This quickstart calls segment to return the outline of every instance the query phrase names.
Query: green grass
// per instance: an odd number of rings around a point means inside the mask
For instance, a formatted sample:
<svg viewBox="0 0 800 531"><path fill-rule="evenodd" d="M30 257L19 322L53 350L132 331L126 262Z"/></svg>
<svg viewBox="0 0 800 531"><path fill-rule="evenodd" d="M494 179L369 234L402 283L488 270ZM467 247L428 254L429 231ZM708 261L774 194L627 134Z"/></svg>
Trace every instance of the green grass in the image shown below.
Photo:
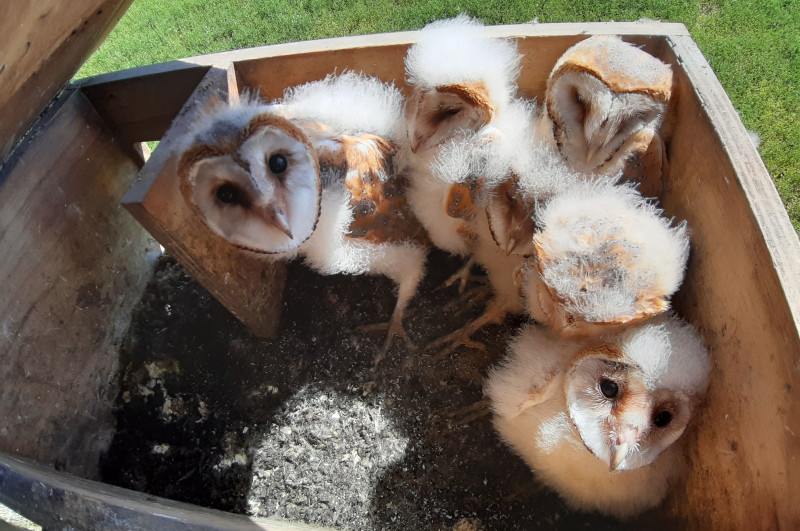
<svg viewBox="0 0 800 531"><path fill-rule="evenodd" d="M786 206L795 229L800 231L800 52L800 0L510 0L497 4L483 0L246 0L215 1L194 0L136 0L106 41L79 72L77 78L189 56L254 46L336 36L416 29L433 20L466 12L490 24L519 23L537 19L541 22L632 20L647 18L684 23L715 71L747 128L758 133L762 141L760 152Z"/></svg>

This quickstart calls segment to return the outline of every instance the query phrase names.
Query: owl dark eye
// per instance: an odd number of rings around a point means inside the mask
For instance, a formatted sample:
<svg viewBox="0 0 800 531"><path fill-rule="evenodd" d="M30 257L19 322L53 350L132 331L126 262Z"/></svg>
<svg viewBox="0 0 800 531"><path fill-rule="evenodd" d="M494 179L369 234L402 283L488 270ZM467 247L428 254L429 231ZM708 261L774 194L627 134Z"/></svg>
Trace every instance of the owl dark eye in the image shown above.
<svg viewBox="0 0 800 531"><path fill-rule="evenodd" d="M610 399L614 398L618 395L619 389L618 384L611 380L607 379L602 379L600 382L600 389L602 393L605 397Z"/></svg>
<svg viewBox="0 0 800 531"><path fill-rule="evenodd" d="M664 427L668 425L671 421L673 417L672 413L668 410L664 410L657 413L653 416L653 424L658 427Z"/></svg>
<svg viewBox="0 0 800 531"><path fill-rule="evenodd" d="M461 106L454 106L456 107L443 108L439 108L431 115L430 120L431 123L437 125L443 121L459 114L462 110Z"/></svg>
<svg viewBox="0 0 800 531"><path fill-rule="evenodd" d="M268 163L270 169L272 173L276 174L280 174L287 170L288 164L287 156L281 153L276 153L269 158Z"/></svg>
<svg viewBox="0 0 800 531"><path fill-rule="evenodd" d="M236 204L241 202L241 195L240 191L235 185L229 184L224 184L217 188L216 195L219 200L223 203L230 204Z"/></svg>

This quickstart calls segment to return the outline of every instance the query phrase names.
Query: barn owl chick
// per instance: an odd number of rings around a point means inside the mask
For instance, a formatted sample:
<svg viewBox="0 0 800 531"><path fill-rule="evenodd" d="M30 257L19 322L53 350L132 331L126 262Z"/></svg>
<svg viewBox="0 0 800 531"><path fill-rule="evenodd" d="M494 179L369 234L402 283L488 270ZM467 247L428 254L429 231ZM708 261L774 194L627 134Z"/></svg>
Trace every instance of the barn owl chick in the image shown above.
<svg viewBox="0 0 800 531"><path fill-rule="evenodd" d="M228 134L229 127L210 122L209 133L227 131L220 139L221 146L231 145L230 137L238 138L233 144L238 157L244 160L240 170L228 164L217 171L218 175L235 169L236 177L226 177L242 199L241 206L244 211L269 200L266 195L274 188L257 170L266 165L271 169L273 154L283 148L275 145L273 127L261 127L259 137L251 134L255 124L289 124L298 137L303 136L303 145L314 169L318 159L320 179L314 194L302 194L292 197L292 188L282 192L292 204L285 214L286 222L280 227L285 238L291 236L296 242L291 215L318 216L319 220L295 247L275 246L272 240L263 240L240 247L286 259L291 249L303 257L307 264L321 274L384 274L398 284L398 299L390 321L382 327L389 330L380 356L389 348L395 335L409 341L402 324L403 313L424 274L426 236L424 231L407 209L401 190L403 185L392 178L391 158L395 148L391 137L383 136L402 129L402 99L397 89L376 79L350 72L287 90L283 99L271 105L264 105L254 100L245 103L242 110L231 109L221 112L252 117L242 131ZM196 146L186 151L182 159L184 196L191 197L197 193L195 175L214 151ZM231 216L224 208L221 216L206 203L196 204L201 218L214 230L215 217ZM300 159L293 153L287 153L284 172L293 171ZM264 232L263 225L268 216L253 216L255 229ZM228 233L215 231L226 239ZM234 226L240 218L231 218Z"/></svg>
<svg viewBox="0 0 800 531"><path fill-rule="evenodd" d="M533 238L534 251L518 274L528 312L533 318L560 333L568 335L587 335L596 334L615 326L628 325L666 311L669 307L669 298L681 285L689 251L689 240L685 222L674 225L630 185L615 185L606 181L590 181L573 185L551 199L536 214L537 232Z"/></svg>
<svg viewBox="0 0 800 531"><path fill-rule="evenodd" d="M707 385L710 363L701 339L692 326L671 315L664 315L615 335L601 336L588 341L565 340L536 324L526 325L510 344L508 358L491 372L485 386L494 415L493 422L502 439L525 460L540 480L554 489L573 507L584 510L596 510L618 517L628 517L658 505L687 466L679 444L675 444L688 426L691 416Z"/></svg>
<svg viewBox="0 0 800 531"><path fill-rule="evenodd" d="M503 135L494 125L515 114L516 81L520 66L520 56L513 41L493 38L481 23L462 15L452 19L434 22L421 30L419 40L409 50L405 60L407 81L414 90L406 105L407 144L401 155L409 181L407 196L411 208L426 230L433 244L439 248L458 256L470 256L470 260L447 283L459 279L463 290L473 261L482 264L496 295L483 315L460 330L429 345L432 350L446 344L470 344L469 335L485 324L501 321L509 309L521 309L518 296L509 288L507 298L500 293L510 281L517 257L510 258L491 249L483 255L484 243L492 241L483 204L476 204L476 198L483 196L481 175L468 171L455 175L441 172L440 160L445 151L455 154L461 149L474 160L472 154Z"/></svg>
<svg viewBox="0 0 800 531"><path fill-rule="evenodd" d="M644 51L613 36L593 36L569 48L557 62L548 79L543 110L539 124L540 137L554 143L569 165L576 171L613 176L624 170L626 178L641 183L642 192L649 196L657 196L661 190L662 173L666 171L667 162L663 144L658 132L671 94L672 74L670 67Z"/></svg>
<svg viewBox="0 0 800 531"><path fill-rule="evenodd" d="M453 187L453 182L444 181L432 173L432 165L439 153L440 146L455 138L478 140L473 134L505 113L516 92L516 79L519 73L520 57L515 44L510 41L492 38L481 23L463 15L451 19L433 22L420 31L418 41L409 48L405 61L406 80L413 89L405 108L406 140L399 156L409 180L407 196L413 212L426 229L434 245L453 254L464 256L470 254L469 239L474 232L462 218L451 216L448 210L465 207L456 203L464 191L463 186ZM460 185L474 186L474 182Z"/></svg>
<svg viewBox="0 0 800 531"><path fill-rule="evenodd" d="M567 168L560 156L547 146L537 141L531 124L536 105L532 102L516 99L509 103L506 112L472 136L453 140L441 146L439 155L434 164L434 175L443 182L452 183L451 190L458 190L457 202L449 201L448 215L467 223L472 235L465 241L474 260L486 270L494 296L485 313L473 322L439 341L455 340L459 342L485 324L501 322L507 313L522 313L523 303L514 275L523 266L523 255L533 252L533 235L536 229L534 216L537 205L578 181L582 177Z"/></svg>
<svg viewBox="0 0 800 531"><path fill-rule="evenodd" d="M520 66L520 57L515 44L508 40L492 38L481 23L462 14L452 19L436 21L424 27L420 32L418 41L409 49L405 61L407 81L414 91L407 104L406 119L412 150L416 152L440 144L458 130L475 131L503 112L516 93L516 82Z"/></svg>

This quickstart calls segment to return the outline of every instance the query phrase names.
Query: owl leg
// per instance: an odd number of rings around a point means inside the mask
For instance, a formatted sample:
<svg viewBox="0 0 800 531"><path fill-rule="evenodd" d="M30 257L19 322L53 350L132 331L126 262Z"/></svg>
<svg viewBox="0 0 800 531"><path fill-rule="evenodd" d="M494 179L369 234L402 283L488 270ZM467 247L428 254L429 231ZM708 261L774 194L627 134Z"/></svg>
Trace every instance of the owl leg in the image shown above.
<svg viewBox="0 0 800 531"><path fill-rule="evenodd" d="M395 337L402 339L408 348L413 349L417 348L410 339L403 325L403 320L408 304L415 294L424 274L424 265L426 258L426 250L409 244L389 247L381 257L372 263L371 273L386 275L397 284L398 296L392 315L387 323L381 323L357 327L361 331L368 331L387 330L386 338L382 347L375 359L375 363L381 362L392 345Z"/></svg>
<svg viewBox="0 0 800 531"><path fill-rule="evenodd" d="M392 344L395 337L399 337L409 348L416 349L416 347L410 339L403 325L403 320L404 314L409 302L416 292L419 281L414 282L407 282L398 284L398 298L393 312L388 324L388 328L387 335L381 350L375 359L375 363L380 362L385 356Z"/></svg>
<svg viewBox="0 0 800 531"><path fill-rule="evenodd" d="M476 306L485 304L493 295L494 292L490 284L481 278L482 285L470 288L454 299L446 303L441 309L441 314L457 314L467 308L471 308Z"/></svg>
<svg viewBox="0 0 800 531"><path fill-rule="evenodd" d="M478 401L465 407L452 411L447 414L448 419L446 431L451 432L473 422L478 419L491 414L491 404L488 398L485 397Z"/></svg>
<svg viewBox="0 0 800 531"><path fill-rule="evenodd" d="M487 324L501 324L507 313L506 305L497 297L494 297L482 315L461 328L426 345L426 351L436 353L433 359L437 361L442 359L451 353L457 348L461 346L482 350L486 348L483 344L472 340L471 337L474 333Z"/></svg>
<svg viewBox="0 0 800 531"><path fill-rule="evenodd" d="M443 283L443 287L449 287L458 281L459 287L458 292L459 294L463 293L468 282L471 280L485 283L485 277L478 276L472 274L472 268L475 264L475 260L471 258Z"/></svg>

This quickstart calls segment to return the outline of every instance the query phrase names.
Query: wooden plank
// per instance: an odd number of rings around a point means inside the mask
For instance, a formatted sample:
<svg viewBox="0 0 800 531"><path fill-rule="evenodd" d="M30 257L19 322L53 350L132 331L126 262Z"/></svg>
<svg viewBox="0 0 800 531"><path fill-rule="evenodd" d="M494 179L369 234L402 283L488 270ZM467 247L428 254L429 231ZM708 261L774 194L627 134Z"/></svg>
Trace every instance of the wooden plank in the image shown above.
<svg viewBox="0 0 800 531"><path fill-rule="evenodd" d="M241 251L210 231L207 227L185 203L180 193L177 175L177 164L180 154L175 152L176 144L204 108L215 101L227 101L229 97L239 98L233 66L210 68L142 170L139 178L121 202L131 213L200 283L257 336L272 337L276 333L279 322L282 295L286 274L286 264L269 261L261 255Z"/></svg>
<svg viewBox="0 0 800 531"><path fill-rule="evenodd" d="M310 531L323 529L277 519L251 518L173 501L57 472L41 465L0 454L0 501L24 516L48 529L156 529L164 531L193 530L235 530Z"/></svg>
<svg viewBox="0 0 800 531"><path fill-rule="evenodd" d="M667 39L675 54L677 87L679 94L674 131L668 148L671 165L663 200L668 212L689 221L693 244L686 281L676 301L678 310L700 328L715 360L707 402L698 411L689 446L693 468L684 489L677 489L671 505L695 529L792 529L800 527L800 508L793 493L800 491L800 388L798 323L800 244L767 171L725 93L699 50L689 37L677 36Z"/></svg>
<svg viewBox="0 0 800 531"><path fill-rule="evenodd" d="M40 0L36 2L15 2L13 6L7 6L0 20L0 33L3 37L3 45L0 49L0 108L4 109L0 122L0 161L4 158L24 134L36 117L69 80L78 68L99 45L133 0L77 0L66 2L55 0Z"/></svg>
<svg viewBox="0 0 800 531"><path fill-rule="evenodd" d="M81 88L98 112L111 127L122 146L127 148L139 142L159 140L168 130L169 126L208 70L208 66L200 66L188 63L172 62L170 68L144 69L136 76L104 76L105 81L101 83L79 83L75 85Z"/></svg>
<svg viewBox="0 0 800 531"><path fill-rule="evenodd" d="M116 394L114 379L118 362L116 352L129 323L132 310L153 270L146 253L159 253L157 245L117 204L137 173L137 166L121 151L87 100L78 91L63 95L31 132L30 139L3 168L0 177L0 306L0 451L27 457L87 476L95 475L99 457L109 445L116 426L111 411Z"/></svg>
<svg viewBox="0 0 800 531"><path fill-rule="evenodd" d="M398 32L331 38L256 47L187 58L181 61L205 65L235 63L279 56L304 55L312 53L392 47L396 46L407 47L418 39L419 31ZM689 35L687 28L681 23L667 23L643 20L638 22L584 23L554 23L550 24L528 23L523 24L488 26L490 34L500 38L549 37L545 42L553 38L571 38L575 40L595 34L637 36L652 38L670 35Z"/></svg>
<svg viewBox="0 0 800 531"><path fill-rule="evenodd" d="M242 85L261 88L264 98L280 97L284 87L322 78L329 73L350 69L374 75L407 91L403 73L403 61L407 48L418 39L418 31L338 38L270 46L193 58L186 61L209 61L228 60L234 63ZM688 35L688 31L683 24L644 22L602 23L527 24L490 26L488 31L496 37L517 39L523 56L519 84L523 96L542 98L547 76L558 58L568 47L593 34L621 35L628 41L645 46L646 50L657 55L664 41L662 35ZM302 69L295 68L297 63L302 64Z"/></svg>
<svg viewBox="0 0 800 531"><path fill-rule="evenodd" d="M397 43L385 43L379 46L351 46L329 50L316 48L309 51L270 54L248 59L241 58L234 62L241 88L258 89L263 98L269 99L281 97L285 88L291 86L322 78L334 71L353 70L376 76L387 82L393 82L408 95L409 91L404 79L404 59L408 47L416 36L416 32L404 32L409 38ZM589 36L580 31L564 36L521 35L532 32L529 27L538 29L539 25L508 26L496 27L504 30L493 32L517 39L522 58L520 76L518 81L521 95L542 101L548 76L559 57L571 46ZM646 51L659 55L665 39L648 36L622 34L625 40L644 47ZM619 25L619 29L628 29L629 25ZM297 68L296 64L302 64L304 68Z"/></svg>

